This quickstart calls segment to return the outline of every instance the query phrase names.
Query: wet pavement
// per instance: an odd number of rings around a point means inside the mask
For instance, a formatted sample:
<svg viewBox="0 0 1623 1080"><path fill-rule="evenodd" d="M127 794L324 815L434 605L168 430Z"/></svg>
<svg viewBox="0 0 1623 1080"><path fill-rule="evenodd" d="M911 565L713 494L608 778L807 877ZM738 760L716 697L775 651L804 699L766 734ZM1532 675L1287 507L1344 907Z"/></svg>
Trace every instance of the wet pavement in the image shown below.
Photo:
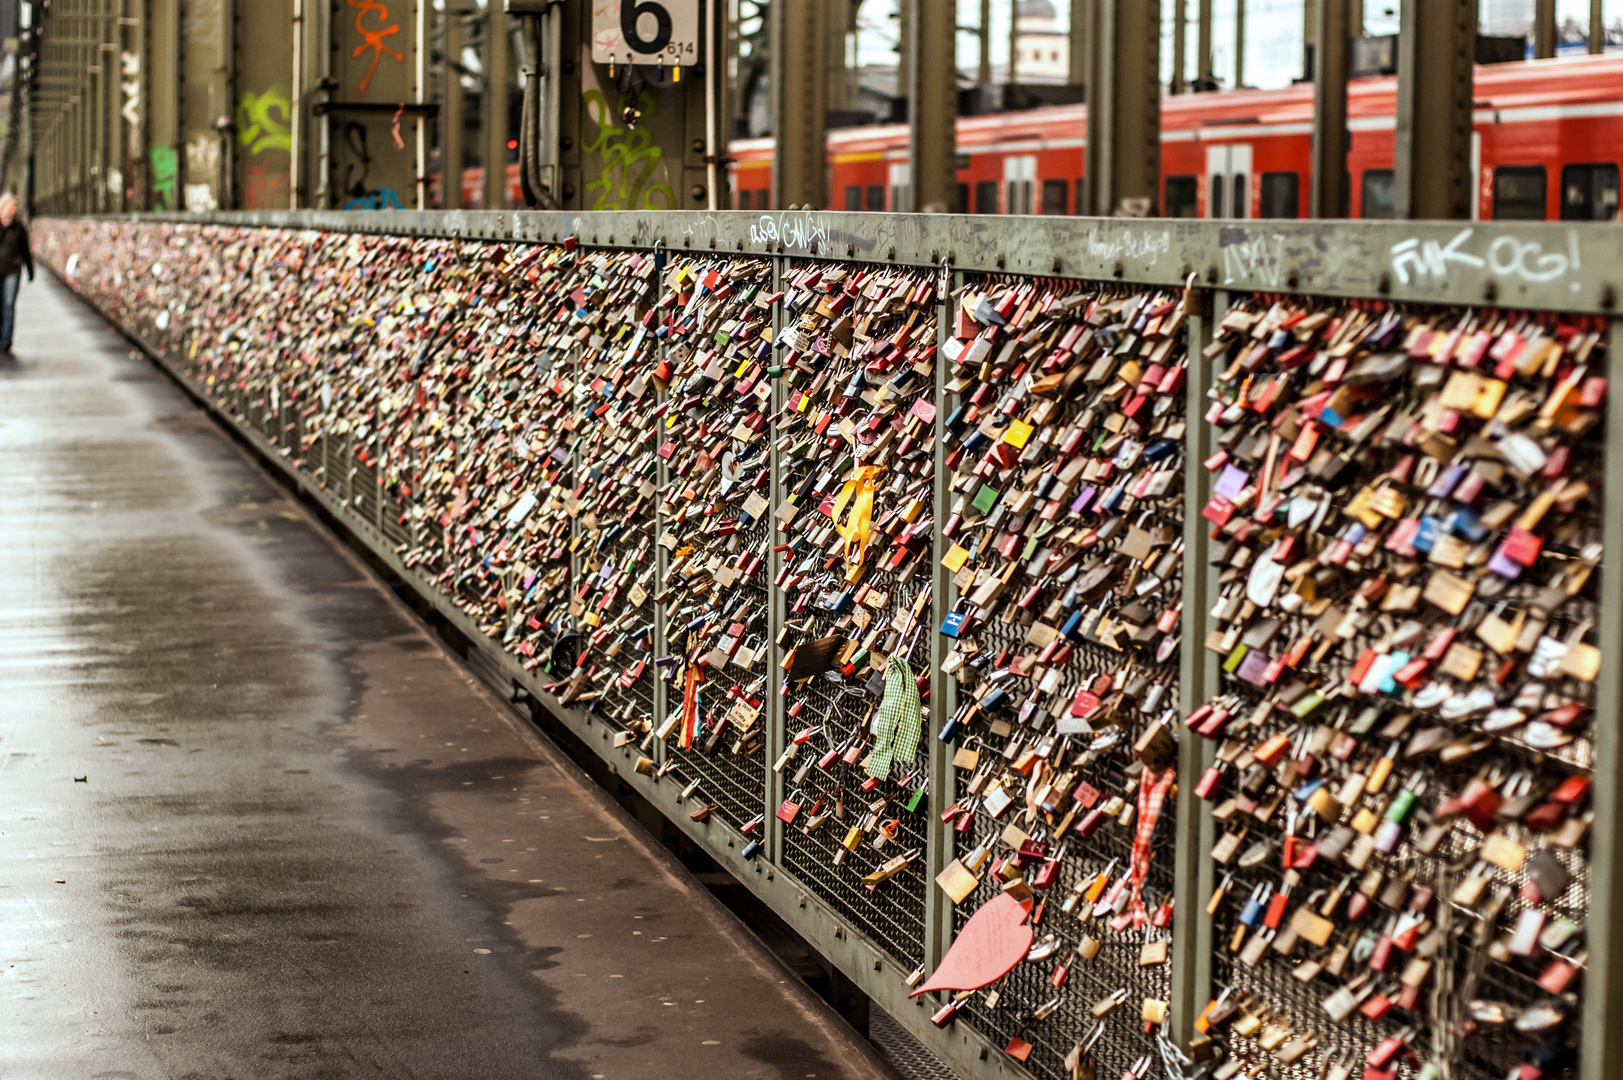
<svg viewBox="0 0 1623 1080"><path fill-rule="evenodd" d="M412 616L272 483L164 376L44 273L19 298L18 360L0 365L0 1077L226 1080L298 1078L864 1078L888 1075L869 1049L574 766L444 653Z"/></svg>

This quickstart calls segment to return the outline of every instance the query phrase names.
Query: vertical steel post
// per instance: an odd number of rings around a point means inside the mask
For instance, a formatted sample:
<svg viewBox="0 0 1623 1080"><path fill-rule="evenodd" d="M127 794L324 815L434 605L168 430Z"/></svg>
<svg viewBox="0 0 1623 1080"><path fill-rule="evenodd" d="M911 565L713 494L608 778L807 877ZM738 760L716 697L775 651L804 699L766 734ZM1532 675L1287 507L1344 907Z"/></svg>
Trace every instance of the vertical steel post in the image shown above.
<svg viewBox="0 0 1623 1080"><path fill-rule="evenodd" d="M1557 34L1556 7L1555 0L1535 0L1534 9L1533 40L1533 59L1553 58L1556 54Z"/></svg>
<svg viewBox="0 0 1623 1080"><path fill-rule="evenodd" d="M293 5L291 18L292 46L291 80L289 98L291 113L289 120L289 158L288 203L290 209L297 209L305 204L304 131L304 70L306 51L305 37L307 28L305 13L307 0L292 0Z"/></svg>
<svg viewBox="0 0 1623 1080"><path fill-rule="evenodd" d="M1213 0L1197 0L1197 78L1201 89L1210 89L1213 76L1212 58Z"/></svg>
<svg viewBox="0 0 1623 1080"><path fill-rule="evenodd" d="M774 0L769 10L771 45L771 89L776 150L772 184L774 208L807 205L820 208L826 205L825 125L826 71L818 46L826 40L825 20L829 17L828 0Z"/></svg>
<svg viewBox="0 0 1623 1080"><path fill-rule="evenodd" d="M1589 917L1586 923L1588 958L1584 978L1579 1067L1580 1080L1610 1080L1623 1074L1623 1043L1617 1018L1623 1013L1623 873L1623 830L1616 827L1623 810L1619 786L1614 782L1594 783L1591 797L1596 826L1590 833ZM1608 648L1623 640L1623 468L1623 401L1608 396L1605 451L1608 478L1603 495L1603 559L1598 594L1596 639ZM1623 769L1623 665L1614 662L1603 664L1596 684L1593 769L1595 778L1616 778ZM1612 380L1623 374L1623 319L1613 319L1609 326L1608 359Z"/></svg>
<svg viewBox="0 0 1623 1080"><path fill-rule="evenodd" d="M1205 422L1206 392L1212 381L1212 362L1203 355L1226 303L1209 293L1193 292L1187 321L1186 440L1184 478L1184 541L1180 636L1180 708L1185 716L1211 697L1218 685L1218 658L1205 648L1209 612L1218 595L1218 579L1208 560L1205 520L1200 514L1210 497L1211 473L1198 465L1211 453L1211 426ZM1212 985L1213 926L1204 908L1213 889L1214 867L1209 857L1215 828L1203 802L1191 793L1198 779L1216 758L1212 743L1186 729L1180 735L1174 847L1174 929L1172 941L1171 1000L1174 1038L1187 1046L1195 1021L1209 999Z"/></svg>
<svg viewBox="0 0 1623 1080"><path fill-rule="evenodd" d="M461 60L464 39L465 17L459 9L448 5L443 13L444 22L440 122L440 162L441 184L440 202L443 209L462 209L463 137L463 94Z"/></svg>
<svg viewBox="0 0 1623 1080"><path fill-rule="evenodd" d="M764 725L764 797L765 833L763 844L767 861L782 867L784 858L783 822L774 815L786 794L785 776L771 767L783 753L788 743L786 705L783 693L785 672L774 659L779 655L775 643L786 622L786 600L783 590L774 586L768 589L766 645L766 679L761 720ZM772 440L769 455L769 501L771 508L766 524L769 548L766 572L770 581L775 582L785 563L785 554L777 549L779 523L775 512L783 503L789 488L784 482L784 462L778 447L778 428L774 423L768 433ZM772 293L785 292L783 283L788 276L788 259L774 256L771 260L773 276ZM784 308L781 299L772 305L771 316L774 340L779 340L785 323ZM781 411L788 396L780 381L774 381L771 407L775 413Z"/></svg>
<svg viewBox="0 0 1623 1080"><path fill-rule="evenodd" d="M1092 0L1093 19L1089 31L1088 115L1085 183L1091 213L1100 216L1153 214L1159 201L1160 0Z"/></svg>
<svg viewBox="0 0 1623 1080"><path fill-rule="evenodd" d="M952 541L942 535L940 525L950 508L952 470L947 467L948 452L943 439L943 422L956 405L957 395L948 395L946 365L937 363L935 386L933 513L937 524L931 535L931 602L924 615L930 673L929 714L923 735L928 760L929 810L925 820L926 845L925 868L926 887L924 960L927 968L933 971L952 944L955 904L935 883L936 876L954 859L954 831L940 816L955 800L955 778L951 762L953 749L936 735L956 710L957 681L940 673L948 648L939 629L952 604L952 576L941 563ZM937 309L937 342L940 347L950 334L953 296L949 294ZM954 291L962 284L963 274L954 272L948 280Z"/></svg>
<svg viewBox="0 0 1623 1080"><path fill-rule="evenodd" d="M1309 216L1316 218L1345 218L1349 208L1347 145L1349 47L1347 0L1317 0L1313 32L1314 54L1314 115Z"/></svg>
<svg viewBox="0 0 1623 1080"><path fill-rule="evenodd" d="M982 86L989 86L992 82L991 59L991 0L980 0L977 38L978 52L977 83ZM1072 0L1073 20L1075 16L1075 10L1082 0ZM1074 65L1075 36L1073 30L1072 48L1073 52L1073 71Z"/></svg>
<svg viewBox="0 0 1623 1080"><path fill-rule="evenodd" d="M1590 55L1599 55L1603 53L1605 44L1604 9L1604 0L1590 0L1587 41L1588 51Z"/></svg>
<svg viewBox="0 0 1623 1080"><path fill-rule="evenodd" d="M1246 0L1235 0L1235 25L1234 88L1239 89L1244 87L1246 43Z"/></svg>
<svg viewBox="0 0 1623 1080"><path fill-rule="evenodd" d="M1470 217L1473 65L1477 23L1477 0L1402 0L1399 42L1394 196L1396 217L1406 219L1465 219Z"/></svg>
<svg viewBox="0 0 1623 1080"><path fill-rule="evenodd" d="M825 78L826 109L832 111L846 110L851 107L848 97L848 75L846 45L850 11L849 0L827 0L831 9L825 21L824 32L823 58L826 67Z"/></svg>
<svg viewBox="0 0 1623 1080"><path fill-rule="evenodd" d="M145 196L147 209L174 211L179 203L180 112L179 107L180 67L180 33L179 0L149 0L150 30L146 37L147 46L143 63L145 82L143 89L149 123L147 159L145 163L147 179Z"/></svg>
<svg viewBox="0 0 1623 1080"><path fill-rule="evenodd" d="M413 102L419 106L425 105L429 97L429 59L431 54L430 25L430 0L412 0L414 15L413 47L414 51L413 78ZM428 208L428 119L420 107L415 120L415 155L414 160L416 207L420 212Z"/></svg>
<svg viewBox="0 0 1623 1080"><path fill-rule="evenodd" d="M944 213L953 210L956 198L956 66L955 61L956 11L952 0L905 0L912 12L910 23L911 81L909 85L909 175L910 205L901 209L929 213Z"/></svg>
<svg viewBox="0 0 1623 1080"><path fill-rule="evenodd" d="M1172 0L1174 7L1172 46L1172 72L1169 91L1174 94L1184 93L1187 89L1186 74L1187 0Z"/></svg>
<svg viewBox="0 0 1623 1080"><path fill-rule="evenodd" d="M509 138L509 89L511 82L509 39L510 19L500 8L499 0L489 0L486 11L484 62L483 125L484 209L499 210L507 208L507 145Z"/></svg>

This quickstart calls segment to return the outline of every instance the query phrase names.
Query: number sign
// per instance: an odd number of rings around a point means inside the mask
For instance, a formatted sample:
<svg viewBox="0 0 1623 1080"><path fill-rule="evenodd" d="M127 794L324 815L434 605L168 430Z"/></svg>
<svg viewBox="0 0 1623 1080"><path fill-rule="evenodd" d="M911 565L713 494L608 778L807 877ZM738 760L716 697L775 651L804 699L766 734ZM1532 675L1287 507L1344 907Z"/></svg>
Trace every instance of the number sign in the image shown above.
<svg viewBox="0 0 1623 1080"><path fill-rule="evenodd" d="M634 63L690 66L698 63L700 25L699 0L592 0L592 58L595 63Z"/></svg>

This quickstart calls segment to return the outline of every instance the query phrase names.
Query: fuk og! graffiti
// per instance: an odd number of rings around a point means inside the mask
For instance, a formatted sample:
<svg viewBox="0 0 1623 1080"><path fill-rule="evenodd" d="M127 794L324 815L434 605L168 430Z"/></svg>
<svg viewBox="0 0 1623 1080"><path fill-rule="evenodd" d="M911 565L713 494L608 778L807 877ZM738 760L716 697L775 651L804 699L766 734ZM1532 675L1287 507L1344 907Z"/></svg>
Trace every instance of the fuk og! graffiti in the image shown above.
<svg viewBox="0 0 1623 1080"><path fill-rule="evenodd" d="M1393 272L1405 286L1413 281L1446 281L1452 268L1457 266L1477 271L1486 270L1496 277L1517 278L1531 284L1549 283L1573 274L1570 289L1577 292L1580 287L1576 274L1582 267L1576 230L1567 230L1567 251L1545 251L1539 241L1523 240L1511 235L1499 235L1489 243L1484 255L1466 246L1477 230L1465 227L1446 244L1433 240L1408 239L1392 246L1389 253Z"/></svg>

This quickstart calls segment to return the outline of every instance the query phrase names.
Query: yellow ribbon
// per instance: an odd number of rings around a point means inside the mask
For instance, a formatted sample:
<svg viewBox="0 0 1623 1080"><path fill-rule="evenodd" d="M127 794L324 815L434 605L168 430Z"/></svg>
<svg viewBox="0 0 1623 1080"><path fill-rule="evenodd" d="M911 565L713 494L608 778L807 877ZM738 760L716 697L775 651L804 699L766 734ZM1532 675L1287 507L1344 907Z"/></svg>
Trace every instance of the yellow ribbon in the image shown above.
<svg viewBox="0 0 1623 1080"><path fill-rule="evenodd" d="M878 466L856 466L836 498L833 507L833 516L838 534L846 541L844 554L848 563L854 568L862 565L870 536L874 499L875 478L882 469ZM841 518L849 503L850 515L842 522Z"/></svg>

